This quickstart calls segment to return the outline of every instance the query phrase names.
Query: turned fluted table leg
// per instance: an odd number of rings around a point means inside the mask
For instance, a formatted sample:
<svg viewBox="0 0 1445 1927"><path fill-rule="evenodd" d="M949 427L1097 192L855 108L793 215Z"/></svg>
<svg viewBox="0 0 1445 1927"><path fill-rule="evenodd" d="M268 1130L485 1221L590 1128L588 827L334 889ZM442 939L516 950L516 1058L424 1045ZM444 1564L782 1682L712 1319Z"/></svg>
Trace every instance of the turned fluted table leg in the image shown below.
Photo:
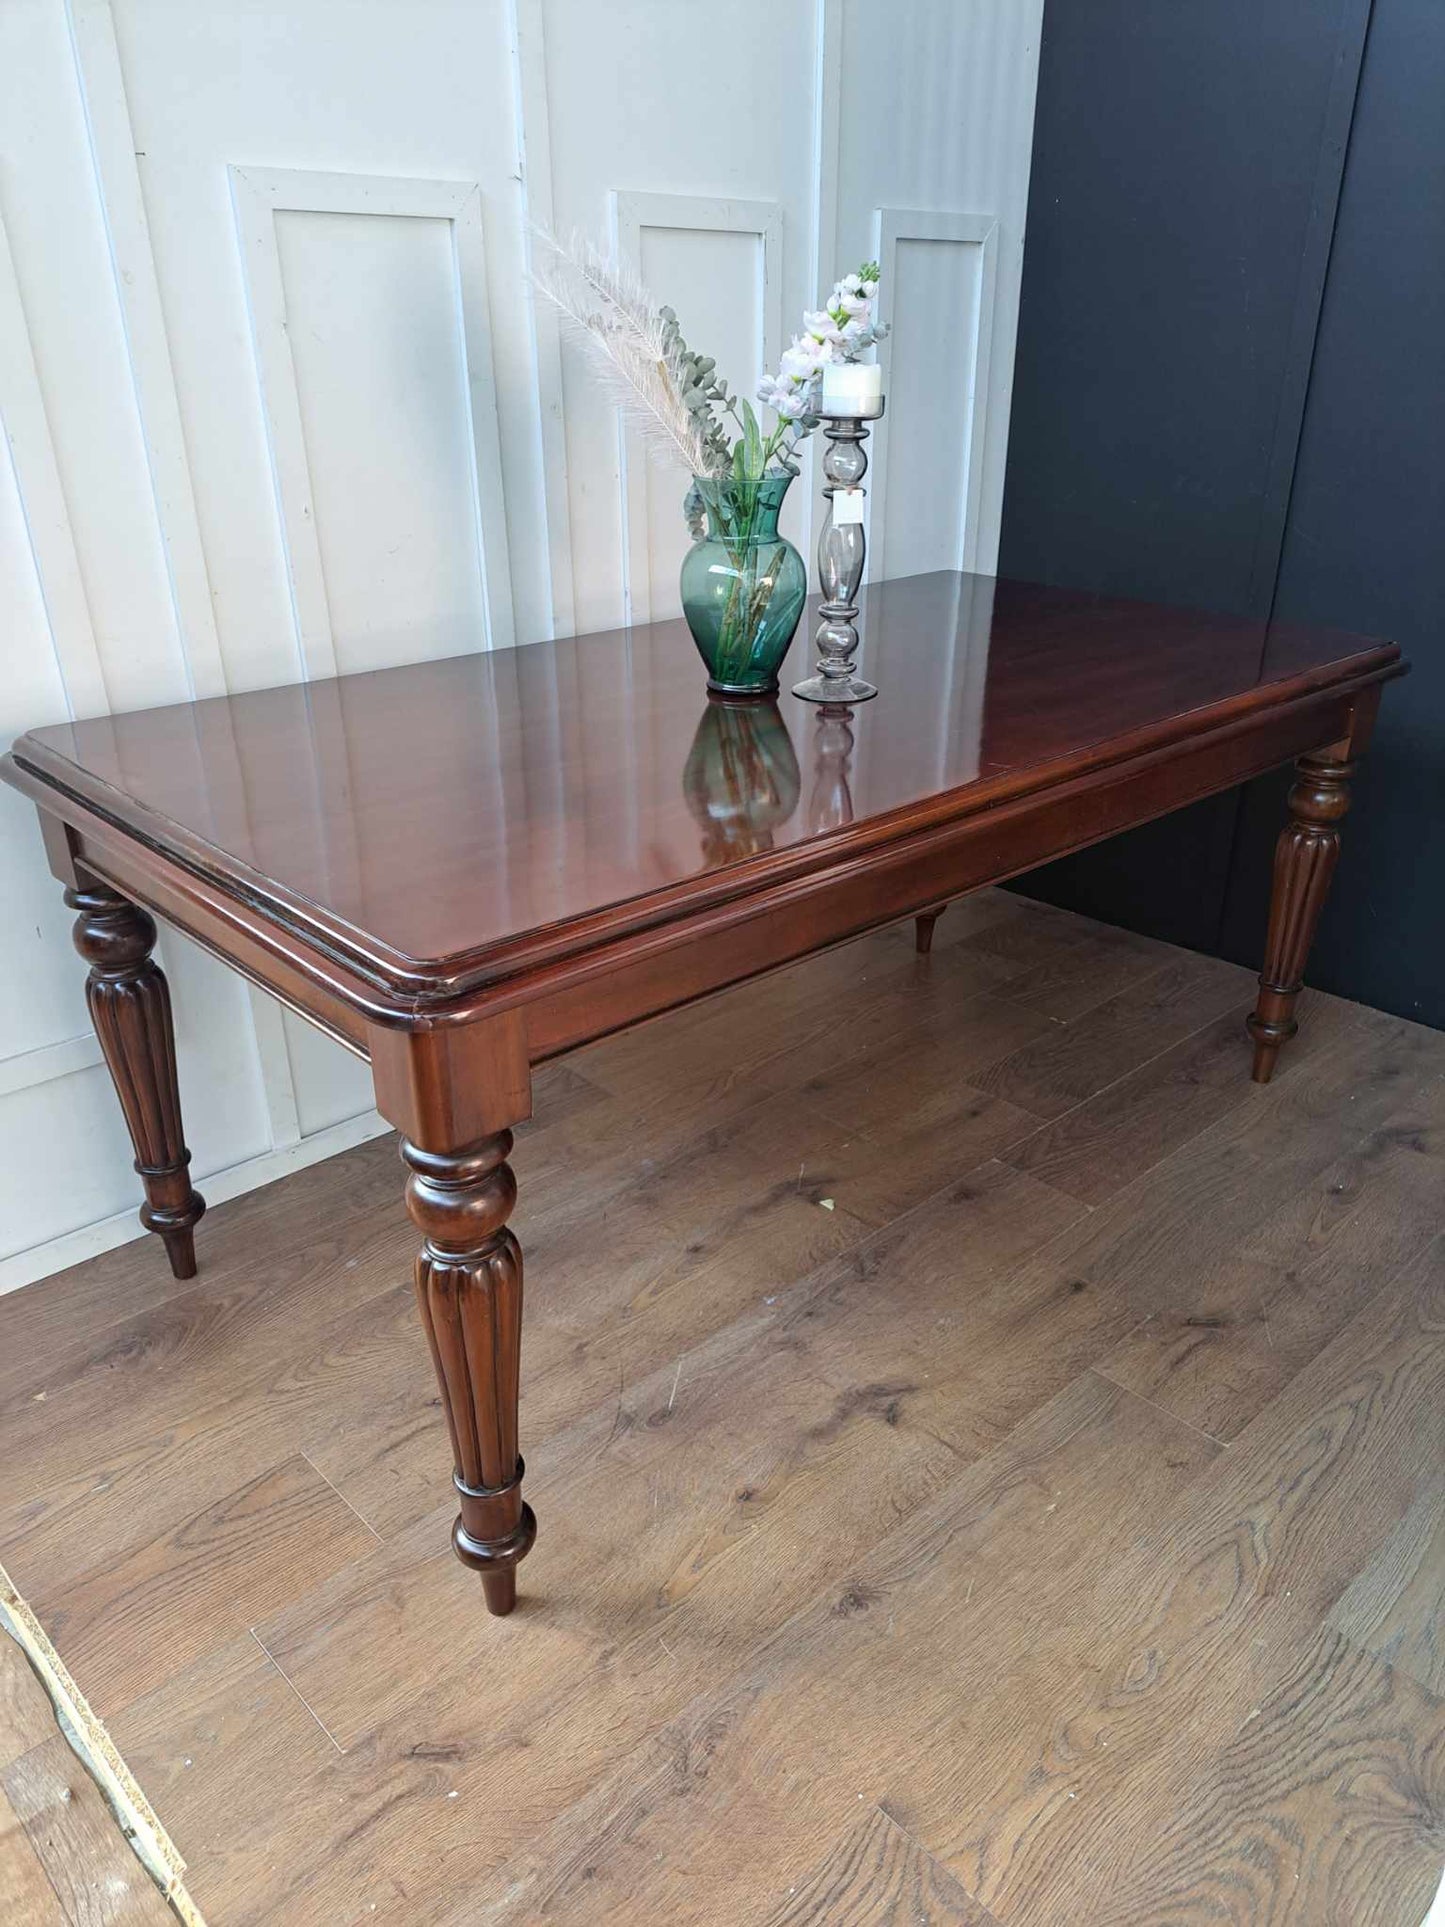
<svg viewBox="0 0 1445 1927"><path fill-rule="evenodd" d="M1264 965L1256 1007L1246 1023L1254 1044L1253 1081L1268 1083L1280 1050L1298 1029L1293 1013L1318 921L1338 857L1340 838L1338 826L1348 811L1353 764L1316 753L1298 758L1296 780L1289 794L1290 818L1276 844L1271 905Z"/></svg>
<svg viewBox="0 0 1445 1927"><path fill-rule="evenodd" d="M152 957L157 927L147 912L107 887L95 885L66 890L66 902L78 912L73 933L76 948L91 968L85 992L92 1021L121 1103L147 1199L139 1211L142 1223L163 1238L174 1277L185 1280L196 1274L193 1231L206 1206L189 1181L190 1154L183 1140L171 1005L166 979Z"/></svg>
<svg viewBox="0 0 1445 1927"><path fill-rule="evenodd" d="M518 1413L523 1255L507 1223L516 1199L515 1179L507 1160L512 1144L511 1131L503 1131L456 1153L429 1153L403 1138L400 1151L410 1170L406 1191L408 1211L425 1239L415 1269L416 1290L446 1412L454 1456L454 1482L462 1504L452 1537L458 1558L481 1574L487 1608L498 1616L512 1611L516 1596L516 1565L532 1547L537 1522L520 1494L524 1467L518 1451Z"/></svg>

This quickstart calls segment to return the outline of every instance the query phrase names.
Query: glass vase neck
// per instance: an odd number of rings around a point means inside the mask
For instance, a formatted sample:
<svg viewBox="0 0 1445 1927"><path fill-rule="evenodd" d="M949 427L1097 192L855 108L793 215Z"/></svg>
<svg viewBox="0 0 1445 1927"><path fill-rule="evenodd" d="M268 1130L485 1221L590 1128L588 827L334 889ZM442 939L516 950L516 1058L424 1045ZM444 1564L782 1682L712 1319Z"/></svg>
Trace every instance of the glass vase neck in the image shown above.
<svg viewBox="0 0 1445 1927"><path fill-rule="evenodd" d="M789 470L772 470L756 481L739 481L731 477L695 476L694 485L705 509L710 537L734 543L776 541L778 537L778 518L793 477Z"/></svg>

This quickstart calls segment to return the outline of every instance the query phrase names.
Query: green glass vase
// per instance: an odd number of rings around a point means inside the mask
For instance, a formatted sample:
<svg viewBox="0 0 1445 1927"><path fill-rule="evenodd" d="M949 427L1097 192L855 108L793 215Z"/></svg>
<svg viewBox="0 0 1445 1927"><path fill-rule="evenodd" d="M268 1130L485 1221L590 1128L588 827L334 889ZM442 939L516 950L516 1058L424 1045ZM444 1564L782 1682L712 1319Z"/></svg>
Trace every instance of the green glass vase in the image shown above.
<svg viewBox="0 0 1445 1927"><path fill-rule="evenodd" d="M706 668L710 690L735 697L772 695L778 691L778 670L798 624L807 593L806 567L796 548L777 529L779 514L793 475L779 469L752 483L709 476L695 478L688 502L702 510L702 531L685 557L681 573L681 597L686 621Z"/></svg>

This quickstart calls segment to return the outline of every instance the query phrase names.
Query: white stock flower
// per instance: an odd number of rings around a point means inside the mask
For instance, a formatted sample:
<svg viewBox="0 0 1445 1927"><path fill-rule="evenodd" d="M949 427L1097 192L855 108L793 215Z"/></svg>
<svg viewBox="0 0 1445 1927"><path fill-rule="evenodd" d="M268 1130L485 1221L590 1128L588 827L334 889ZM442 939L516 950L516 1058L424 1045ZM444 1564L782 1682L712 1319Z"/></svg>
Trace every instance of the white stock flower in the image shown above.
<svg viewBox="0 0 1445 1927"><path fill-rule="evenodd" d="M764 376L757 389L758 400L774 409L785 423L817 418L817 387L824 366L831 362L857 360L888 331L874 323L872 303L879 292L876 265L869 263L836 281L824 307L804 312L802 329L782 355L777 373Z"/></svg>
<svg viewBox="0 0 1445 1927"><path fill-rule="evenodd" d="M805 332L820 341L833 343L840 339L839 324L827 310L806 311L803 318Z"/></svg>
<svg viewBox="0 0 1445 1927"><path fill-rule="evenodd" d="M815 376L825 361L832 358L832 344L806 336L798 337L782 355L779 370L780 378L798 381L809 381Z"/></svg>

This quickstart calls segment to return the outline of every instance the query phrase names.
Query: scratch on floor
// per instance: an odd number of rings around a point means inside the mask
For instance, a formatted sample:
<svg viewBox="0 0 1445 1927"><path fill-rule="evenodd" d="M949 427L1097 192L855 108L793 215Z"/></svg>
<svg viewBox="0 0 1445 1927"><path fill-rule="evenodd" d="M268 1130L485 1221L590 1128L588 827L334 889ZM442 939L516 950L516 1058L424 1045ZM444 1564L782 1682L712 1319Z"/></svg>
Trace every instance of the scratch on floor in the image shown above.
<svg viewBox="0 0 1445 1927"><path fill-rule="evenodd" d="M301 1452L300 1457L334 1493L365 1528L380 1543L384 1543L382 1536L376 1529L315 1463L307 1453Z"/></svg>
<svg viewBox="0 0 1445 1927"><path fill-rule="evenodd" d="M616 1407L612 1427L602 1449L604 1455L618 1434L623 1422L624 1370L619 1365L619 1377Z"/></svg>
<svg viewBox="0 0 1445 1927"><path fill-rule="evenodd" d="M35 1616L0 1565L0 1628L17 1643L51 1702L59 1730L99 1790L127 1842L183 1927L206 1927L200 1913L186 1891L183 1878L186 1865L139 1786Z"/></svg>
<svg viewBox="0 0 1445 1927"><path fill-rule="evenodd" d="M276 1658L265 1645L253 1626L248 1629L249 1634L267 1660L298 1700L338 1753L345 1753L344 1749Z"/></svg>

